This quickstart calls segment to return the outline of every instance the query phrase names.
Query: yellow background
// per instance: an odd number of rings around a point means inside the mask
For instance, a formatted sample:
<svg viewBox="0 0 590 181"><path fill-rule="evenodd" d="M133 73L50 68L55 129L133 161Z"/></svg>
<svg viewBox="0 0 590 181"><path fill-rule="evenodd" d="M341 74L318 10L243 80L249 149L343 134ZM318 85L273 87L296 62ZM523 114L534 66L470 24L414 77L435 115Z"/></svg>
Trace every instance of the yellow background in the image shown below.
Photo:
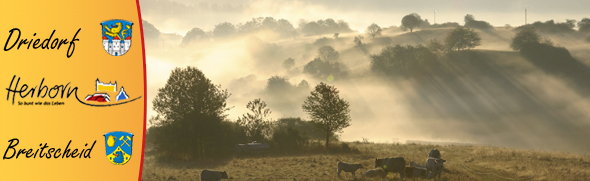
<svg viewBox="0 0 590 181"><path fill-rule="evenodd" d="M27 158L22 155L17 159L0 160L0 180L137 180L139 176L141 159L143 149L144 113L145 98L144 91L144 68L140 21L136 1L132 0L121 0L77 1L2 1L0 8L0 62L0 148L3 156L8 146L8 139L17 138L21 141L15 149L39 149L41 142L51 148L65 148L68 142L72 140L70 148L87 149L96 140L96 144L91 153L91 158L51 158ZM118 81L118 91L122 85L131 99L142 96L142 98L127 104L108 107L93 107L80 104L73 96L69 98L35 98L21 98L17 93L14 106L11 99L6 101L7 90L14 75L21 78L19 87L26 83L31 87L38 86L44 77L44 84L50 88L54 85L64 85L69 82L71 87L78 87L78 97L83 100L87 95L94 93L97 77L101 82ZM129 51L125 55L117 57L109 55L103 48L101 22L114 19L133 21L132 32L132 43ZM66 55L68 46L64 45L58 50L15 48L9 51L4 51L4 45L12 28L20 28L21 38L45 40L55 30L54 38L71 40L77 30L81 28L73 55L68 59ZM114 165L106 158L104 133L114 131L133 132L133 153L128 163L124 165ZM60 106L19 106L18 101L58 101L66 103ZM111 93L112 104L117 94ZM88 142L88 147L83 147Z"/></svg>

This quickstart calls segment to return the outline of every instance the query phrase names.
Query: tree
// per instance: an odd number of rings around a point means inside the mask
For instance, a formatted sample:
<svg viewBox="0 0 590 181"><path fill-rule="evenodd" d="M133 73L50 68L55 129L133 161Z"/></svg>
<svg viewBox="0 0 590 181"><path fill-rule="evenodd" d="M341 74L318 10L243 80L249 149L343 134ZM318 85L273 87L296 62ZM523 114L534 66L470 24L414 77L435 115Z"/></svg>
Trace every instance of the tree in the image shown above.
<svg viewBox="0 0 590 181"><path fill-rule="evenodd" d="M468 23L467 22L475 21L475 19L473 15L469 14L467 14L464 18L464 22Z"/></svg>
<svg viewBox="0 0 590 181"><path fill-rule="evenodd" d="M181 45L184 46L191 44L193 41L198 40L205 40L209 38L205 31L199 28L193 28L184 36L182 40Z"/></svg>
<svg viewBox="0 0 590 181"><path fill-rule="evenodd" d="M326 34L328 33L332 34L333 33L341 33L350 32L352 31L347 23L342 20L335 21L332 19L328 18L328 19L308 22L304 21L305 20L299 22L299 27L300 27L303 34L310 35Z"/></svg>
<svg viewBox="0 0 590 181"><path fill-rule="evenodd" d="M266 90L271 93L278 93L285 92L290 90L294 87L289 81L289 77L273 76L267 80L267 83Z"/></svg>
<svg viewBox="0 0 590 181"><path fill-rule="evenodd" d="M307 91L309 88L309 84L306 80L302 80L297 86L298 89L302 89Z"/></svg>
<svg viewBox="0 0 590 181"><path fill-rule="evenodd" d="M249 141L263 141L267 140L270 135L270 120L267 118L271 113L270 109L266 108L266 103L259 98L251 101L247 104L247 108L253 113L245 113L242 117L238 118L237 123L241 126L245 128L246 134L250 139Z"/></svg>
<svg viewBox="0 0 590 181"><path fill-rule="evenodd" d="M313 44L313 45L318 47L327 46L334 44L334 39L329 38L325 37L323 37L316 39L316 40Z"/></svg>
<svg viewBox="0 0 590 181"><path fill-rule="evenodd" d="M399 45L393 46L388 46L384 48L380 54L371 56L371 67L372 71L379 73L383 73L387 75L396 76L404 76L409 77L412 75L423 75L425 70L427 70L434 63L436 59L436 55L427 48L421 45L415 46L409 45L403 46Z"/></svg>
<svg viewBox="0 0 590 181"><path fill-rule="evenodd" d="M338 38L340 33L334 33L333 37L336 39Z"/></svg>
<svg viewBox="0 0 590 181"><path fill-rule="evenodd" d="M341 67L340 69L341 64L339 62L335 62L331 63L332 62L323 61L319 58L315 58L315 59L311 61L304 66L303 73L305 73L321 79L325 79L331 75L334 76L340 76L345 74L345 72L341 71Z"/></svg>
<svg viewBox="0 0 590 181"><path fill-rule="evenodd" d="M313 140L317 140L319 141L325 139L325 134L323 130L317 125L314 122L310 121L302 120L301 118L297 117L298 118L290 117L282 117L284 118L279 118L274 125L274 126L279 127L289 127L297 130L301 133Z"/></svg>
<svg viewBox="0 0 590 181"><path fill-rule="evenodd" d="M513 50L518 51L519 51L525 47L529 46L533 44L544 44L553 46L553 44L550 39L546 38L542 38L539 34L536 33L535 29L531 28L526 28L518 32L512 40L510 46Z"/></svg>
<svg viewBox="0 0 590 181"><path fill-rule="evenodd" d="M305 121L300 118L288 117L283 118L279 118L273 125L273 134L272 138L274 147L283 152L296 152L304 149L307 146L309 139L320 140L324 139L323 130L320 130L313 122L309 121Z"/></svg>
<svg viewBox="0 0 590 181"><path fill-rule="evenodd" d="M428 20L429 19L424 19L419 26L419 27L426 28L431 26L431 25Z"/></svg>
<svg viewBox="0 0 590 181"><path fill-rule="evenodd" d="M450 50L455 50L459 51L465 49L465 48L470 49L480 45L481 43L481 39L480 37L473 29L461 27L456 27L455 29L448 34L445 40L445 42L447 46Z"/></svg>
<svg viewBox="0 0 590 181"><path fill-rule="evenodd" d="M439 56L442 56L444 53L448 48L442 43L437 39L431 39L427 44L426 46L430 51Z"/></svg>
<svg viewBox="0 0 590 181"><path fill-rule="evenodd" d="M308 113L313 122L319 126L326 134L326 149L329 145L329 139L337 132L341 132L343 128L350 126L351 119L350 114L349 104L350 103L339 97L339 91L334 87L321 82L321 83L317 85L311 95L307 97L302 106L303 110Z"/></svg>
<svg viewBox="0 0 590 181"><path fill-rule="evenodd" d="M309 90L309 86L307 81L303 80L298 84L290 84L289 77L285 76L284 77L280 76L273 76L268 79L267 84L265 89L265 93L270 96L270 101L276 108L280 109L285 101L300 101L305 94L307 94ZM281 103L278 105L275 103Z"/></svg>
<svg viewBox="0 0 590 181"><path fill-rule="evenodd" d="M293 127L288 127L278 126L273 128L272 142L272 146L278 150L282 152L290 152L292 153L297 152L303 149L307 146L309 139L306 135Z"/></svg>
<svg viewBox="0 0 590 181"><path fill-rule="evenodd" d="M289 69L295 65L295 63L294 59L293 59L289 57L288 59L284 60L282 65L285 69Z"/></svg>
<svg viewBox="0 0 590 181"><path fill-rule="evenodd" d="M407 15L402 18L402 29L407 30L405 29L410 29L411 32L413 32L413 29L417 27L419 27L422 22L422 21L421 17L417 14L416 13L412 13L412 14Z"/></svg>
<svg viewBox="0 0 590 181"><path fill-rule="evenodd" d="M237 31L236 27L232 24L228 22L224 22L214 26L213 35L216 38L221 38L230 36L237 32Z"/></svg>
<svg viewBox="0 0 590 181"><path fill-rule="evenodd" d="M357 46L361 47L363 44L362 40L364 37L360 35L356 36L355 35L354 42Z"/></svg>
<svg viewBox="0 0 590 181"><path fill-rule="evenodd" d="M145 20L142 20L143 29L144 33L144 37L147 39L158 39L161 33L155 26Z"/></svg>
<svg viewBox="0 0 590 181"><path fill-rule="evenodd" d="M513 50L518 51L519 51L525 46L532 43L537 43L541 42L541 36L535 32L535 30L531 28L527 28L522 30L518 32L512 40L510 46Z"/></svg>
<svg viewBox="0 0 590 181"><path fill-rule="evenodd" d="M279 19L277 20L271 17L259 17L257 18L252 18L252 20L245 23L237 26L240 32L246 34L253 33L265 30L269 30L279 34L284 37L294 36L296 33L295 29L292 24L288 21L284 19Z"/></svg>
<svg viewBox="0 0 590 181"><path fill-rule="evenodd" d="M568 28L572 29L576 27L576 20L572 19L566 19L566 23L564 24L566 24Z"/></svg>
<svg viewBox="0 0 590 181"><path fill-rule="evenodd" d="M478 29L485 30L489 29L493 29L493 26L489 23L485 21L481 21L475 20L474 16L470 14L467 14L464 19L465 25L465 27Z"/></svg>
<svg viewBox="0 0 590 181"><path fill-rule="evenodd" d="M333 62L338 60L339 58L339 53L331 46L323 46L318 49L318 58L319 58L324 61L329 62Z"/></svg>
<svg viewBox="0 0 590 181"><path fill-rule="evenodd" d="M570 20L566 22L562 23L557 23L556 24L554 20L549 20L545 22L540 22L538 21L531 24L521 26L515 29L517 31L528 28L534 28L536 31L546 33L558 34L571 33L575 33L573 32L577 31L572 28L575 27L575 21Z"/></svg>
<svg viewBox="0 0 590 181"><path fill-rule="evenodd" d="M367 34L369 34L373 38L377 35L381 35L382 29L376 24L374 23L369 26L368 26L366 30Z"/></svg>
<svg viewBox="0 0 590 181"><path fill-rule="evenodd" d="M189 67L183 68L175 68L172 72L165 86L159 89L153 101L153 109L158 115L150 120L156 131L153 142L157 151L169 158L184 159L200 159L217 155L227 149L227 145L231 145L230 140L222 139L223 135L226 130L222 121L228 116L224 113L230 109L226 107L226 100L230 95L227 90L223 90L219 85L214 85L197 67Z"/></svg>
<svg viewBox="0 0 590 181"><path fill-rule="evenodd" d="M584 18L579 22L577 24L579 29L578 30L579 32L586 33L590 33L590 18Z"/></svg>

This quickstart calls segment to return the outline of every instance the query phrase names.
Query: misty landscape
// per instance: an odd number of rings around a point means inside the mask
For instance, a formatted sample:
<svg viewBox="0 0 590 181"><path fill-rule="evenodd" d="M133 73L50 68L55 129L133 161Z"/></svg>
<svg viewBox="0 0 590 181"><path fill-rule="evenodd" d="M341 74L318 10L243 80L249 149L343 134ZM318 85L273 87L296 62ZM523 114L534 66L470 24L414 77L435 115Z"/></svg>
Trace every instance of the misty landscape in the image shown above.
<svg viewBox="0 0 590 181"><path fill-rule="evenodd" d="M590 4L582 1L567 6L553 2L528 1L506 1L477 3L453 1L455 6L433 1L408 2L397 5L387 2L317 1L220 1L216 3L175 0L141 0L147 65L148 131L146 137L146 160L174 163L164 175L150 162L152 167L144 165L144 180L161 180L173 178L181 180L197 180L201 170L207 167L228 169L229 179L262 180L336 180L336 161L358 162L372 170L375 158L404 156L408 165L413 160L423 165L429 150L439 148L447 162L441 178L445 180L508 180L512 178L528 180L576 179L589 177L590 157L590 110L590 17L578 7ZM264 164L293 160L327 168L329 173L312 173L308 175L278 175L270 178L236 170L251 163L265 169ZM236 157L234 145L255 142L269 143L271 152L232 159ZM559 166L560 175L544 168L542 177L515 161L531 156L537 159L548 159L547 165ZM492 161L516 162L507 168L496 168ZM501 177L471 175L468 170L478 173L492 172ZM457 166L456 162L475 164L467 169ZM477 161L498 156L508 160ZM400 175L389 173L388 179L398 179ZM391 7L396 11L388 13L384 7ZM480 155L466 158L463 154ZM328 100L328 109L321 106ZM264 154L273 155L263 160ZM566 159L560 163L555 158ZM351 179L350 173L342 173Z"/></svg>

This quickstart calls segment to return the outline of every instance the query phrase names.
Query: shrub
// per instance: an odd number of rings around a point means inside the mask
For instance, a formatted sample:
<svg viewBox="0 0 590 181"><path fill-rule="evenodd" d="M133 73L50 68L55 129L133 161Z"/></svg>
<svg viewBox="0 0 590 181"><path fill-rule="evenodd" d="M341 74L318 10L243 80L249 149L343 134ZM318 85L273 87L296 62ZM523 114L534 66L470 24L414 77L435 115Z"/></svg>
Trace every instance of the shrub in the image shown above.
<svg viewBox="0 0 590 181"><path fill-rule="evenodd" d="M281 126L277 126L274 130L272 137L271 143L276 150L282 153L291 153L300 152L304 150L308 147L309 138L298 130L291 127Z"/></svg>
<svg viewBox="0 0 590 181"><path fill-rule="evenodd" d="M418 74L423 71L428 70L436 58L435 54L433 53L427 48L421 45L415 46L409 45L405 46L398 45L394 46L389 46L384 49L380 54L371 56L371 69L375 72L393 76L404 76L408 77L414 74Z"/></svg>

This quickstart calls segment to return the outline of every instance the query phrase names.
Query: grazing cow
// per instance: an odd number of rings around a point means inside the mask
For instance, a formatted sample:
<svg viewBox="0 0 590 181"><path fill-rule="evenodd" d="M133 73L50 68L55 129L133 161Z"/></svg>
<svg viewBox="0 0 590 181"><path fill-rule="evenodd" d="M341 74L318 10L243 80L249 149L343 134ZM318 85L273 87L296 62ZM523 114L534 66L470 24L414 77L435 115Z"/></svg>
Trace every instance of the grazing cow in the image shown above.
<svg viewBox="0 0 590 181"><path fill-rule="evenodd" d="M447 161L443 159L432 158L432 157L427 159L426 164L427 174L428 172L429 176L432 171L432 177L435 178L437 174L440 179L440 177L442 172L443 164L443 163Z"/></svg>
<svg viewBox="0 0 590 181"><path fill-rule="evenodd" d="M432 149L429 153L429 157L440 159L441 157L440 151L437 149Z"/></svg>
<svg viewBox="0 0 590 181"><path fill-rule="evenodd" d="M382 168L378 168L376 169L372 169L367 171L363 174L363 178L379 177L381 178L385 177L385 173Z"/></svg>
<svg viewBox="0 0 590 181"><path fill-rule="evenodd" d="M406 163L403 157L393 157L395 158L390 158L376 159L375 162L375 167L381 167L385 173L383 174L386 176L388 172L397 172L400 174L400 178L403 180L405 172L405 165Z"/></svg>
<svg viewBox="0 0 590 181"><path fill-rule="evenodd" d="M201 173L201 181L219 181L224 178L227 179L228 177L227 173L224 171L219 171L203 170Z"/></svg>
<svg viewBox="0 0 590 181"><path fill-rule="evenodd" d="M354 178L356 178L355 173L358 169L363 168L365 168L360 164L351 164L342 162L338 162L337 166L338 176L339 179L341 171L347 172L351 172Z"/></svg>

